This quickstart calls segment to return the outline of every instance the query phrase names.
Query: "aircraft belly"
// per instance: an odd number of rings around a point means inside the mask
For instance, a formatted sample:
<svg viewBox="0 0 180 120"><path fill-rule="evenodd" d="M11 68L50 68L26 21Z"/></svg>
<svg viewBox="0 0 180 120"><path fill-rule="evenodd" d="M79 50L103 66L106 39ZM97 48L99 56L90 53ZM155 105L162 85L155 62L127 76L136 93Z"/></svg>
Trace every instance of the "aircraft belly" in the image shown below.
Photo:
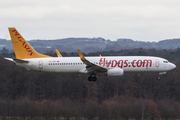
<svg viewBox="0 0 180 120"><path fill-rule="evenodd" d="M27 69L34 70L38 70L36 66L36 65L29 63L16 63L17 66L19 66L23 67Z"/></svg>
<svg viewBox="0 0 180 120"><path fill-rule="evenodd" d="M134 68L124 68L122 69L126 72L149 72L153 71L157 72L160 71L156 69L151 67L141 67L137 68L138 67Z"/></svg>

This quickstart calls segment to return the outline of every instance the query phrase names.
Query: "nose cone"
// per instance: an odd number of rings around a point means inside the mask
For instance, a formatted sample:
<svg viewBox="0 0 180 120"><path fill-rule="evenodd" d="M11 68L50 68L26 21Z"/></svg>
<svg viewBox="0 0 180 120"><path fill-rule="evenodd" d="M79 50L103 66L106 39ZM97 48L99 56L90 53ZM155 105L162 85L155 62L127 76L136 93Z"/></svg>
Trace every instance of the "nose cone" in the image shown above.
<svg viewBox="0 0 180 120"><path fill-rule="evenodd" d="M176 67L176 65L172 63L171 62L169 66L170 70L177 68Z"/></svg>

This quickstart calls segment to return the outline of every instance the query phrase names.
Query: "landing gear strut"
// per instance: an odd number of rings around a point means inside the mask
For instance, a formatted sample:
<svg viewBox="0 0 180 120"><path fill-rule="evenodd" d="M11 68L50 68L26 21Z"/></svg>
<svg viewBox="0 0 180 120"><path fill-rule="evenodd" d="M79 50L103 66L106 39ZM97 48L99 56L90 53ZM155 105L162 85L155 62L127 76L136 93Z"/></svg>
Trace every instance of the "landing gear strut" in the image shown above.
<svg viewBox="0 0 180 120"><path fill-rule="evenodd" d="M160 80L160 75L163 75L167 73L165 72L160 72L158 75L157 79Z"/></svg>
<svg viewBox="0 0 180 120"><path fill-rule="evenodd" d="M94 75L92 75L88 77L88 81L91 81L96 82L97 81L97 77Z"/></svg>
<svg viewBox="0 0 180 120"><path fill-rule="evenodd" d="M160 77L161 74L158 73L157 80L158 80L162 79Z"/></svg>

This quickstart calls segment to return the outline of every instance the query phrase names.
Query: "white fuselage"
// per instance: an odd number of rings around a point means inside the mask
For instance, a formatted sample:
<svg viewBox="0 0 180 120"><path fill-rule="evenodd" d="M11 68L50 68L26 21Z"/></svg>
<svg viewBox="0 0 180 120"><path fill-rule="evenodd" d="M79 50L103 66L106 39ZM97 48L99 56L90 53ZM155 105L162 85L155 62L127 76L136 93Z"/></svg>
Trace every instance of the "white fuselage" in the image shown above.
<svg viewBox="0 0 180 120"><path fill-rule="evenodd" d="M169 62L165 59L158 57L138 56L115 56L109 57L105 56L102 56L98 57L86 57L87 60L95 64L108 69L115 68L120 68L124 70L124 72L165 72L171 70L175 68L175 65ZM85 65L81 60L80 57L53 57L51 58L43 58L25 59L26 60L30 62L26 63L15 63L19 66L29 69L45 72L60 73L70 73L89 74L85 71L86 67L86 63Z"/></svg>

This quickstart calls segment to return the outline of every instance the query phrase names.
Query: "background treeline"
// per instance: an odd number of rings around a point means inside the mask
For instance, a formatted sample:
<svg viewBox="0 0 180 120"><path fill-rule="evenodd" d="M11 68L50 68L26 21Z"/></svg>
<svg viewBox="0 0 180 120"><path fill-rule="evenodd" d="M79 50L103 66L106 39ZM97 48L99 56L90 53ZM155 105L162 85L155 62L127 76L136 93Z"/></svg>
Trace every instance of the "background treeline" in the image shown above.
<svg viewBox="0 0 180 120"><path fill-rule="evenodd" d="M139 99L130 97L118 96L114 96L114 97L108 100L104 100L104 101L100 103L95 100L89 100L84 103L81 102L76 100L71 100L67 98L65 98L57 100L50 100L34 101L27 98L26 97L22 99L12 100L0 100L0 108L1 119L19 120L75 120L93 120L91 119L98 120L126 120L131 119L142 120L149 119L151 120L158 119L162 118L166 120L170 118L173 119L179 119L180 117L180 105L179 103L172 100L159 100L155 102L156 101L145 99Z"/></svg>
<svg viewBox="0 0 180 120"><path fill-rule="evenodd" d="M70 119L99 119L103 120L120 119L142 119L150 118L148 119L163 118L167 119L170 118L174 119L176 118L180 118L180 68L180 49L172 50L139 49L132 49L134 50L107 51L96 53L84 54L90 56L99 56L100 53L102 56L117 55L147 55L163 57L176 64L177 68L169 72L165 75L162 75L160 80L157 80L158 73L139 73L126 74L121 77L98 77L98 82L87 82L87 75L73 75L69 74L65 75L61 75L48 73L43 73L35 71L29 71L23 68L17 66L1 57L0 60L0 116L4 119L8 117L15 118L24 118L29 117L29 119L60 119L65 118ZM76 52L72 53L60 53L64 56L79 56ZM1 56L10 57L14 57L14 53L10 54L1 54ZM46 54L53 56L56 56L56 54L50 51Z"/></svg>

